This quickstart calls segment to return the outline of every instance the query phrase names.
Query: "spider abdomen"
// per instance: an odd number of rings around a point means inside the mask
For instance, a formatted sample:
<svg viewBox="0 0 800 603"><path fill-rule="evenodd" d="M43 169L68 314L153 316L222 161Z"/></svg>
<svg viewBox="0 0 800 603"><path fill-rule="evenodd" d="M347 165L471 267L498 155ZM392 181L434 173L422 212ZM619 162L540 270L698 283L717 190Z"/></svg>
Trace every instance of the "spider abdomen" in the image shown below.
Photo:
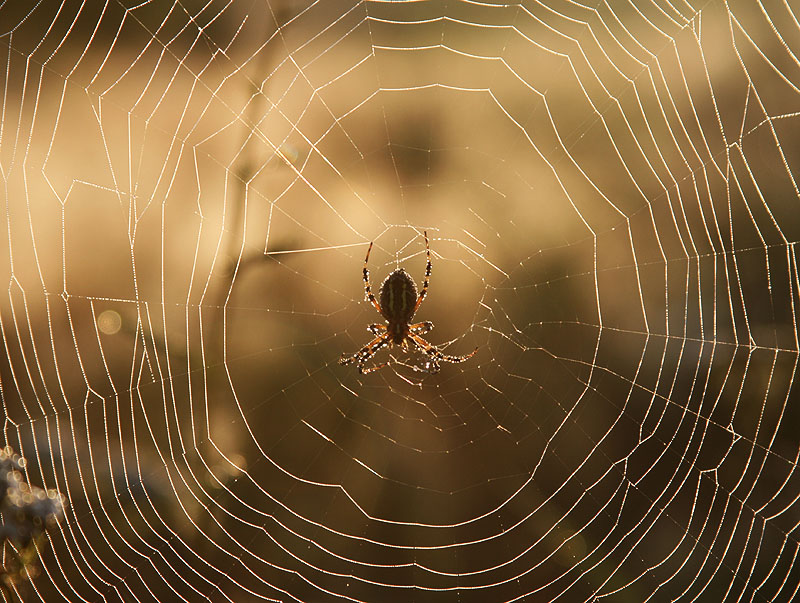
<svg viewBox="0 0 800 603"><path fill-rule="evenodd" d="M382 283L379 293L379 301L382 315L390 323L398 323L406 325L414 314L418 296L416 286L412 278L402 269L396 269Z"/></svg>

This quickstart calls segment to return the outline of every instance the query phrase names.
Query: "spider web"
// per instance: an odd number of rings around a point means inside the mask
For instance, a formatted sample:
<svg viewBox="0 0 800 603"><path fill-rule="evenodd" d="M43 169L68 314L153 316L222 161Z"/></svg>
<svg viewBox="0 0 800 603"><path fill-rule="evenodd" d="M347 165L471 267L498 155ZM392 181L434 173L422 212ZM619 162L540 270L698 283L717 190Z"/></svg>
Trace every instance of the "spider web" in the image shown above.
<svg viewBox="0 0 800 603"><path fill-rule="evenodd" d="M41 551L39 576L15 587L19 599L49 601L792 601L798 590L798 308L800 40L797 7L785 2L512 2L452 1L40 2L1 4L0 180L5 208L0 319L5 356L0 369L5 441L27 457L27 480L65 495L66 515ZM370 240L373 288L398 266L422 283L425 229L434 259L429 295L414 319L436 324L424 337L448 355L477 355L431 375L421 354L384 349L372 361L390 365L366 376L336 362L371 339L366 325L382 320L364 297L361 267Z"/></svg>

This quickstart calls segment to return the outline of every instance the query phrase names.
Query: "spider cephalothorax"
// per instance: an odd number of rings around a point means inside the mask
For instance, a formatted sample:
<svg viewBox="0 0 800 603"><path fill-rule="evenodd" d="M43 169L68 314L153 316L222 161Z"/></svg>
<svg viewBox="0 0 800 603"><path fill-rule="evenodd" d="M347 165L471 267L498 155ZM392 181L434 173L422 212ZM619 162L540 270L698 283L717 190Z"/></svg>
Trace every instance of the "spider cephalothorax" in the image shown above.
<svg viewBox="0 0 800 603"><path fill-rule="evenodd" d="M422 289L418 292L413 279L401 267L390 273L381 285L377 299L372 292L367 264L373 243L370 243L365 259L363 271L366 298L386 320L386 325L372 324L367 328L376 337L354 354L343 354L339 362L344 365L356 362L360 373L365 374L383 368L388 362L365 369L365 364L384 346L400 345L405 351L411 346L427 354L430 358L430 372L437 372L440 368L439 361L462 362L474 355L477 350L463 356L452 356L444 354L420 336L433 329L433 324L429 321L411 324L411 320L427 294L432 265L427 233L424 232L427 261Z"/></svg>

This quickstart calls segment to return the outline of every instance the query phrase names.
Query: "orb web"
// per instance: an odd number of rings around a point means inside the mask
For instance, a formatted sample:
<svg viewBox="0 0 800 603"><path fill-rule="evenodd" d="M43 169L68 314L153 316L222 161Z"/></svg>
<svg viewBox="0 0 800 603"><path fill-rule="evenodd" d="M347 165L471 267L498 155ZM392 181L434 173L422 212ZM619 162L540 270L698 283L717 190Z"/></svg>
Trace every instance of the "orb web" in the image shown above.
<svg viewBox="0 0 800 603"><path fill-rule="evenodd" d="M66 514L40 551L40 573L12 588L27 601L792 601L798 591L798 344L797 186L800 64L797 8L786 2L638 2L327 1L90 3L1 3L0 179L5 209L1 266L7 293L1 301L3 441L26 457L28 479L64 495ZM447 355L478 354L434 373L425 354L394 346L371 360L388 366L366 375L336 362L373 338L366 326L383 321L364 297L363 259L370 241L372 290L401 266L421 285L425 270L424 230L434 256L430 289L414 320L434 322L425 339Z"/></svg>

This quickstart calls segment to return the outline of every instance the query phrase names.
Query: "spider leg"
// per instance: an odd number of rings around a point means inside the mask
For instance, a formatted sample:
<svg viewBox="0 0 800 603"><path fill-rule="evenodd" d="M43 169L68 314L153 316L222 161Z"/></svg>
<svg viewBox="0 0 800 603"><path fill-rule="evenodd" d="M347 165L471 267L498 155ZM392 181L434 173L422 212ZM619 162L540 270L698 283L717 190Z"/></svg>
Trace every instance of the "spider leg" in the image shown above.
<svg viewBox="0 0 800 603"><path fill-rule="evenodd" d="M375 323L377 324L372 324L368 325L367 329L372 333L377 336L381 335L386 332L388 327L384 325Z"/></svg>
<svg viewBox="0 0 800 603"><path fill-rule="evenodd" d="M382 314L381 308L377 300L372 292L369 277L369 271L367 266L370 253L374 243L371 241L365 258L363 270L363 278L365 285L365 291L366 299L375 307L378 312Z"/></svg>
<svg viewBox="0 0 800 603"><path fill-rule="evenodd" d="M434 325L431 321L426 321L422 322L413 324L408 327L410 332L420 336L429 332L433 329Z"/></svg>
<svg viewBox="0 0 800 603"><path fill-rule="evenodd" d="M339 360L339 364L346 365L356 362L360 373L365 374L386 366L387 363L366 369L364 369L365 363L370 359L383 347L389 344L389 333L384 333L376 337L354 354L343 354Z"/></svg>
<svg viewBox="0 0 800 603"><path fill-rule="evenodd" d="M427 261L423 285L421 289L415 306L412 315L416 312L427 294L432 267L430 249L426 230L423 231L426 247L426 253Z"/></svg>
<svg viewBox="0 0 800 603"><path fill-rule="evenodd" d="M359 367L359 372L364 375L368 374L388 366L389 362L385 362L380 364L364 369L362 364Z"/></svg>
<svg viewBox="0 0 800 603"><path fill-rule="evenodd" d="M459 356L453 356L444 354L431 344L418 335L410 332L408 336L417 346L417 347L430 356L432 360L432 372L436 372L440 369L439 362L442 361L453 363L458 363L463 362L470 358L477 352L477 348L467 355Z"/></svg>

